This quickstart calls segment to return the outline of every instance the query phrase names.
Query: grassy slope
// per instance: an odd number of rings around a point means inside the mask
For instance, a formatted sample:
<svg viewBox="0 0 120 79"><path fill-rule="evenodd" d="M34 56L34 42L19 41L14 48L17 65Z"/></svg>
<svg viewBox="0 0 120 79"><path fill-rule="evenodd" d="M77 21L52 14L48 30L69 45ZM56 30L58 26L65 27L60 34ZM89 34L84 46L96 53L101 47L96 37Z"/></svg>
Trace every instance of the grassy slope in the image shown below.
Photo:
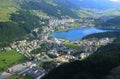
<svg viewBox="0 0 120 79"><path fill-rule="evenodd" d="M78 50L82 49L82 47L72 43L67 42L63 44L66 46L66 47Z"/></svg>
<svg viewBox="0 0 120 79"><path fill-rule="evenodd" d="M0 10L1 8L0 13L0 47L8 46L10 43L15 41L16 40L20 40L22 38L32 30L37 27L41 25L37 25L41 23L39 21L40 19L36 16L34 16L32 12L26 11L20 8L19 4L22 3L23 0L15 1L17 0L3 0L5 1L0 0ZM25 23L22 23L23 22Z"/></svg>
<svg viewBox="0 0 120 79"><path fill-rule="evenodd" d="M25 60L25 59L22 55L18 54L15 50L11 50L11 51L4 52L6 51L0 52L0 72L1 72L5 69L14 64L16 64L20 62Z"/></svg>
<svg viewBox="0 0 120 79"><path fill-rule="evenodd" d="M16 2L15 4L14 0L9 1L11 0L0 0L0 22L3 22L10 21L9 18L10 18L10 14L15 13L17 11L18 7L17 5L16 7Z"/></svg>

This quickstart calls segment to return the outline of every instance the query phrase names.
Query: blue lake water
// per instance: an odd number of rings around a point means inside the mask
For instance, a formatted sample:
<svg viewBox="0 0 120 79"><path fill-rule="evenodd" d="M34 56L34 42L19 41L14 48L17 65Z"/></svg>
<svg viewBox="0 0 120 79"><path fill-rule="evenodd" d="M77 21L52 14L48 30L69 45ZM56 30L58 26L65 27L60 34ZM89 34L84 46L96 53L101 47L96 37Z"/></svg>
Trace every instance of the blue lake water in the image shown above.
<svg viewBox="0 0 120 79"><path fill-rule="evenodd" d="M54 37L55 38L59 38L66 39L72 41L80 40L84 37L88 35L96 33L106 32L109 30L103 30L95 28L83 28L79 29L73 29L68 31L62 32L55 32L50 34L50 36Z"/></svg>

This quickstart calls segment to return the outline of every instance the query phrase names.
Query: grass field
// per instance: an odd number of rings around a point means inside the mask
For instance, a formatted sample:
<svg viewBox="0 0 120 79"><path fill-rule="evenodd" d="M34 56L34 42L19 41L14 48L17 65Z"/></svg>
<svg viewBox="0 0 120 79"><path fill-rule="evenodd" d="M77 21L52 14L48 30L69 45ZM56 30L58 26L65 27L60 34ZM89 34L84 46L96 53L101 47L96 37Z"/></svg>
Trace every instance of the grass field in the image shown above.
<svg viewBox="0 0 120 79"><path fill-rule="evenodd" d="M78 50L82 49L82 47L72 43L68 42L64 43L64 44L66 47Z"/></svg>
<svg viewBox="0 0 120 79"><path fill-rule="evenodd" d="M16 50L12 50L10 51L4 52L6 51L0 52L0 74L2 72L7 68L13 65L23 61L25 60L25 57L24 57L20 54L15 51Z"/></svg>
<svg viewBox="0 0 120 79"><path fill-rule="evenodd" d="M18 7L18 5L17 7L14 1L15 0L0 0L0 22L2 22L11 21L9 19L11 14L16 12Z"/></svg>

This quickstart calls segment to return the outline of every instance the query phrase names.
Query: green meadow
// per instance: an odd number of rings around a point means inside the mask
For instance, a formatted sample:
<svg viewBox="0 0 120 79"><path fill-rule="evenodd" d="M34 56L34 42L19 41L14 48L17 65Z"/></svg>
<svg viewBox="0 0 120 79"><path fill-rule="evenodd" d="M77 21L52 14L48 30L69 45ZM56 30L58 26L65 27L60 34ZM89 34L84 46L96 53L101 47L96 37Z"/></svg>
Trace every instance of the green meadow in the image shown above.
<svg viewBox="0 0 120 79"><path fill-rule="evenodd" d="M78 50L82 49L82 47L72 43L68 42L64 43L64 44L66 47Z"/></svg>
<svg viewBox="0 0 120 79"><path fill-rule="evenodd" d="M10 50L12 51L6 51L8 52L4 51L0 52L0 73L7 69L9 67L13 65L21 62L25 60L25 57L18 53L14 50Z"/></svg>
<svg viewBox="0 0 120 79"><path fill-rule="evenodd" d="M10 0L0 0L0 22L2 22L11 21L9 19L11 14L16 12L18 7L19 6L16 6L15 2Z"/></svg>

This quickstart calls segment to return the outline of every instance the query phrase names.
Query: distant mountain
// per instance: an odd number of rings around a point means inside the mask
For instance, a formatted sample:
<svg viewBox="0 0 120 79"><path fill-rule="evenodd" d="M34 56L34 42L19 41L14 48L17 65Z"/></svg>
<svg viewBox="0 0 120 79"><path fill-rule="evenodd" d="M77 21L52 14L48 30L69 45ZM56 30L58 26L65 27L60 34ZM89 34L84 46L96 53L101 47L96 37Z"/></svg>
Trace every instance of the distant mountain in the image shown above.
<svg viewBox="0 0 120 79"><path fill-rule="evenodd" d="M59 18L62 16L67 16L75 18L78 18L78 16L75 11L71 10L74 9L78 8L67 0L23 0L25 1L21 4L21 8L23 9L32 10L40 10L47 14L47 15L52 16Z"/></svg>
<svg viewBox="0 0 120 79"><path fill-rule="evenodd" d="M67 0L77 6L79 8L84 8L82 7L87 8L101 9L106 9L115 8L119 8L120 7L120 3L118 2L112 2L115 0Z"/></svg>

